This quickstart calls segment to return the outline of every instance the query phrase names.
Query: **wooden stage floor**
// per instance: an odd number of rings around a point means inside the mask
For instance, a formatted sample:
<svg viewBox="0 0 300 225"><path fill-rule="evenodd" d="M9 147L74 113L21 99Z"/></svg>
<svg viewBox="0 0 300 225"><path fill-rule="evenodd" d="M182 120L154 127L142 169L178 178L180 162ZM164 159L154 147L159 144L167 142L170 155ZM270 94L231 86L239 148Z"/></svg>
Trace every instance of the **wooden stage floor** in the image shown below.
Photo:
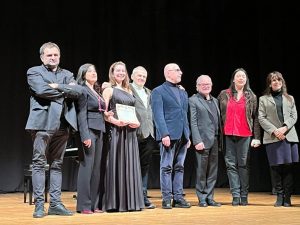
<svg viewBox="0 0 300 225"><path fill-rule="evenodd" d="M194 189L185 189L186 199L192 203L192 207L188 209L183 209L175 208L168 210L161 208L161 195L159 189L153 189L149 190L150 200L156 204L157 208L144 210L140 212L112 213L105 213L86 215L76 213L72 216L67 217L59 216L48 216L38 219L32 218L34 206L27 203L23 203L23 193L18 193L0 194L0 224L7 225L72 225L87 225L98 224L102 225L111 224L117 225L122 224L157 225L163 224L180 225L186 225L211 224L216 225L220 224L225 225L234 225L241 224L245 225L258 224L263 225L286 224L300 224L300 195L296 195L292 196L292 207L274 207L275 196L267 192L255 193L251 192L249 195L249 205L235 207L231 206L231 196L228 188L221 188L215 190L215 200L222 203L222 207L211 207L201 208L197 206L198 201ZM73 198L74 192L63 192L62 199L64 204L71 210L75 211L76 202ZM44 206L48 209L48 202Z"/></svg>

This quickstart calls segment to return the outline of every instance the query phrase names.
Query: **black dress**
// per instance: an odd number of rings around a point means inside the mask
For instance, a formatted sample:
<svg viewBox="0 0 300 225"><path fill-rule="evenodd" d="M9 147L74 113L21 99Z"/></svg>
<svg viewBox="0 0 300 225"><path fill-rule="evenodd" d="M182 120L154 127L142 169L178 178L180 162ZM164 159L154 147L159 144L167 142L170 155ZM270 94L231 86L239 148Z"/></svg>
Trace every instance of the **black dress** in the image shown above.
<svg viewBox="0 0 300 225"><path fill-rule="evenodd" d="M137 137L136 134L136 129L131 128L128 126L120 127L110 124L108 133L109 137L108 144L108 150L104 188L105 192L103 199L103 205L102 207L103 211L113 212L139 211L145 207L143 197L141 175L139 154ZM115 114L114 115L117 119L116 110L116 103L127 105L134 106L135 98L127 92L117 88L113 88L113 92L109 107Z"/></svg>

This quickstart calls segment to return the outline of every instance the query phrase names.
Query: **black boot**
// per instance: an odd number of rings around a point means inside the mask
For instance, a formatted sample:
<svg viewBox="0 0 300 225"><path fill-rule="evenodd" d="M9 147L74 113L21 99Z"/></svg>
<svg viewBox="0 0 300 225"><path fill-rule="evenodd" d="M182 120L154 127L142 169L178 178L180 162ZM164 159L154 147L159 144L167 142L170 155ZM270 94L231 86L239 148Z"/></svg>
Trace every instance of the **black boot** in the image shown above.
<svg viewBox="0 0 300 225"><path fill-rule="evenodd" d="M286 195L284 198L283 205L285 207L291 207L291 202L290 195Z"/></svg>
<svg viewBox="0 0 300 225"><path fill-rule="evenodd" d="M283 206L286 207L291 207L291 195L293 191L293 176L292 165L285 165L284 170L283 182L284 192L284 199Z"/></svg>
<svg viewBox="0 0 300 225"><path fill-rule="evenodd" d="M276 192L277 196L277 199L274 205L274 207L279 207L283 206L283 193L284 193L282 181L283 167L281 166L271 166L271 174L273 181L274 188Z"/></svg>
<svg viewBox="0 0 300 225"><path fill-rule="evenodd" d="M279 207L283 206L283 195L281 194L277 194L277 199L274 205L274 207Z"/></svg>
<svg viewBox="0 0 300 225"><path fill-rule="evenodd" d="M232 206L236 206L240 205L240 197L233 197L232 204Z"/></svg>
<svg viewBox="0 0 300 225"><path fill-rule="evenodd" d="M241 197L240 201L240 205L243 206L247 206L248 204L248 198L246 197Z"/></svg>

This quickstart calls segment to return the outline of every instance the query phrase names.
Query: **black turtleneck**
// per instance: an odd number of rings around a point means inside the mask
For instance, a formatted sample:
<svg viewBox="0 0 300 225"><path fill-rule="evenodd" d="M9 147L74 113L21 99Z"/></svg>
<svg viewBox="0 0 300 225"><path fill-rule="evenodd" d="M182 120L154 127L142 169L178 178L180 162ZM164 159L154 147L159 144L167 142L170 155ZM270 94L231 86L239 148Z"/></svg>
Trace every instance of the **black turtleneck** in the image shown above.
<svg viewBox="0 0 300 225"><path fill-rule="evenodd" d="M283 113L282 104L282 91L280 90L278 91L271 91L271 94L275 102L278 116L281 122L283 123L284 121Z"/></svg>
<svg viewBox="0 0 300 225"><path fill-rule="evenodd" d="M172 87L177 87L177 84L175 84L169 81L166 81L166 84Z"/></svg>

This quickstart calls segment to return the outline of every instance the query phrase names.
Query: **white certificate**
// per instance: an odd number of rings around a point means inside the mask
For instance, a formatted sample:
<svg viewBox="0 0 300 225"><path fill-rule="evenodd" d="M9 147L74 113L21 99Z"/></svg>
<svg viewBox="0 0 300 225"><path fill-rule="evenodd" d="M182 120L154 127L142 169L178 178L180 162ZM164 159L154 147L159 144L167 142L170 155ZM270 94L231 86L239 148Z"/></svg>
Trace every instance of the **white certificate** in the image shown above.
<svg viewBox="0 0 300 225"><path fill-rule="evenodd" d="M125 122L134 123L138 123L138 120L136 114L135 108L134 106L130 106L121 104L116 104L116 109L117 115L119 120L121 120Z"/></svg>

